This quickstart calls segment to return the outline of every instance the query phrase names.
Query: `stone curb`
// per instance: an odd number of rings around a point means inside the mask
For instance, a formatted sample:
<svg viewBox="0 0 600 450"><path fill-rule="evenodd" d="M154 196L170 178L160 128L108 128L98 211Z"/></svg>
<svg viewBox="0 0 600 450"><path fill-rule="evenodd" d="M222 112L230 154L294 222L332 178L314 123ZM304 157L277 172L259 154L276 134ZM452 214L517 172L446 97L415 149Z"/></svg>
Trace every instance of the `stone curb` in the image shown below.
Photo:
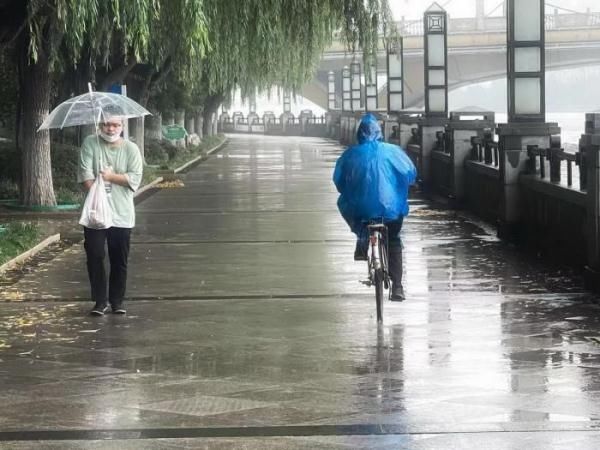
<svg viewBox="0 0 600 450"><path fill-rule="evenodd" d="M8 270L13 268L33 256L40 251L44 249L50 245L56 242L60 241L60 234L56 234L47 238L32 248L26 251L7 262L0 266L0 274L1 274Z"/></svg>
<svg viewBox="0 0 600 450"><path fill-rule="evenodd" d="M222 142L206 152L206 155L200 155L190 161L175 169L174 170L175 173L179 173L201 160L206 156L211 154L218 150L227 143L228 139L226 137ZM161 182L163 181L163 177L159 177L154 180L141 188L134 194L134 198L155 187Z"/></svg>
<svg viewBox="0 0 600 450"><path fill-rule="evenodd" d="M134 194L134 198L153 188L158 184L163 181L163 177L158 177L151 182L137 190Z"/></svg>
<svg viewBox="0 0 600 450"><path fill-rule="evenodd" d="M219 149L224 145L227 143L228 139L226 137L222 142L206 152L206 155L200 155L192 160L173 170L176 174L182 171L196 163L206 156L211 154L218 150Z"/></svg>

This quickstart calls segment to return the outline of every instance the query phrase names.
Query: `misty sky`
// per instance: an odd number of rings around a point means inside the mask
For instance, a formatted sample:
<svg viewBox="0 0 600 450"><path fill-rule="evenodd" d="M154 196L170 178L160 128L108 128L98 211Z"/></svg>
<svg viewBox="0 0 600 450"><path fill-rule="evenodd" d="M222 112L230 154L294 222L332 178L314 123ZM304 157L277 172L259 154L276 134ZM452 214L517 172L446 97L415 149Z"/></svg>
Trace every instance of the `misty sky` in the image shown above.
<svg viewBox="0 0 600 450"><path fill-rule="evenodd" d="M413 19L422 18L423 12L434 2L425 0L389 0L390 5L395 18L398 20L403 16L407 19ZM587 8L596 12L600 11L600 2L597 0L551 0L546 2L546 13L553 13L555 8L562 8L579 12L585 12ZM448 13L452 17L474 17L476 0L439 0L438 2ZM485 0L484 12L488 14L495 9L494 15L501 14L502 7L498 6L502 3L502 0ZM566 12L559 9L559 13Z"/></svg>

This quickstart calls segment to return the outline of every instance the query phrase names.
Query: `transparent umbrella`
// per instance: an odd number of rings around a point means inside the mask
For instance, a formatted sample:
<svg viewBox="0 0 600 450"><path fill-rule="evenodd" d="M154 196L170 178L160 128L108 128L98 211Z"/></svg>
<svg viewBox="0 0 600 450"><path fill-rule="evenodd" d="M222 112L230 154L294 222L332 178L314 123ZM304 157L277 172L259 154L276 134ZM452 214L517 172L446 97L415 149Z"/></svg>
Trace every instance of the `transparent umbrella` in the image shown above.
<svg viewBox="0 0 600 450"><path fill-rule="evenodd" d="M103 92L95 92L90 90L90 92L70 99L65 101L56 107L42 123L38 130L69 127L73 126L98 124L104 122L112 117L118 117L122 119L126 119L140 117L151 114L145 108L129 98L120 94Z"/></svg>

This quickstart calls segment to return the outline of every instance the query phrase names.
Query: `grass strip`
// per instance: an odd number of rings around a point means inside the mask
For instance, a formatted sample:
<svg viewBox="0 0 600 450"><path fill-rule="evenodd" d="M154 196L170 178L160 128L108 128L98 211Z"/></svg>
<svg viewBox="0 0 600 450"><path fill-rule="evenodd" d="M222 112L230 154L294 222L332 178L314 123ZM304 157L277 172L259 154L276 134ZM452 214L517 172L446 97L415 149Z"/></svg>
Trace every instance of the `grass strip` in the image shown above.
<svg viewBox="0 0 600 450"><path fill-rule="evenodd" d="M40 236L39 230L37 226L31 223L13 222L2 226L0 229L0 265L1 265L31 248L37 244Z"/></svg>

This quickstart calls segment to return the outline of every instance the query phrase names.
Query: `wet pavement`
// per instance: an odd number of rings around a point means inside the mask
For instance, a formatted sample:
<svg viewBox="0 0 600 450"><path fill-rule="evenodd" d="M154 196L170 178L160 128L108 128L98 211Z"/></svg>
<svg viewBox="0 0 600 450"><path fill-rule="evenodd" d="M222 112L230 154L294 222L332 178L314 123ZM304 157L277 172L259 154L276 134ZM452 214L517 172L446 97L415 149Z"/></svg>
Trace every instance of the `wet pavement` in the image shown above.
<svg viewBox="0 0 600 450"><path fill-rule="evenodd" d="M138 225L132 240L128 315L91 318L83 249L77 244L51 258L40 259L31 270L0 287L0 357L0 448L42 448L161 449L166 448L329 449L359 448L378 449L600 449L600 304L597 298L581 290L580 278L497 240L492 229L468 216L439 208L415 196L404 230L406 302L385 304L384 325L377 327L373 290L358 282L365 277L366 263L352 261L354 239L337 213L335 189L330 180L334 162L342 149L334 142L316 139L232 136L227 146L185 176L185 188L163 190L138 205Z"/></svg>

